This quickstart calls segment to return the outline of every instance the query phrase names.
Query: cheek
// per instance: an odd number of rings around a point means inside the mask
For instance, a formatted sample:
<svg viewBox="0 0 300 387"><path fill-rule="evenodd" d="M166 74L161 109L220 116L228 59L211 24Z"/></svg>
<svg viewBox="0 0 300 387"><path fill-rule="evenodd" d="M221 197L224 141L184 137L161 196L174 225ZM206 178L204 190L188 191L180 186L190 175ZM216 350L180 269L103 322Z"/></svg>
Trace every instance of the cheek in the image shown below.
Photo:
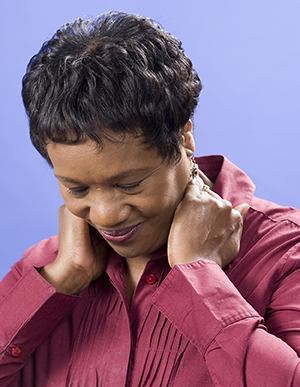
<svg viewBox="0 0 300 387"><path fill-rule="evenodd" d="M150 212L152 208L152 213L156 212L156 216L163 218L165 217L167 223L173 215L175 210L180 202L182 201L187 186L190 181L190 171L188 163L183 163L178 166L168 170L169 171L162 176L165 177L156 182L157 183L152 185L150 190L148 193L148 197L151 202L148 206L150 210Z"/></svg>
<svg viewBox="0 0 300 387"><path fill-rule="evenodd" d="M175 210L182 199L185 191L185 186L181 187L177 187L175 184L168 184L159 187L159 188L156 192L149 195L149 201L147 205L148 214L147 215L155 217L156 219L159 218L161 222L169 223L173 216Z"/></svg>

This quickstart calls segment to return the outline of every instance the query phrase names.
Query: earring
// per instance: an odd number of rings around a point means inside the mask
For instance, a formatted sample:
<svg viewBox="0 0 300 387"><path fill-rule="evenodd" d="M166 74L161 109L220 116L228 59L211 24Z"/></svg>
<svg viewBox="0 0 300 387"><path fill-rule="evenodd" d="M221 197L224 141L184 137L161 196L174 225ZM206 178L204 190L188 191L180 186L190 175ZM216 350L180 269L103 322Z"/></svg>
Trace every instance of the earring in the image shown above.
<svg viewBox="0 0 300 387"><path fill-rule="evenodd" d="M192 165L190 173L191 178L193 179L198 175L199 169L199 168L196 162L195 163L195 159L193 156L191 159Z"/></svg>

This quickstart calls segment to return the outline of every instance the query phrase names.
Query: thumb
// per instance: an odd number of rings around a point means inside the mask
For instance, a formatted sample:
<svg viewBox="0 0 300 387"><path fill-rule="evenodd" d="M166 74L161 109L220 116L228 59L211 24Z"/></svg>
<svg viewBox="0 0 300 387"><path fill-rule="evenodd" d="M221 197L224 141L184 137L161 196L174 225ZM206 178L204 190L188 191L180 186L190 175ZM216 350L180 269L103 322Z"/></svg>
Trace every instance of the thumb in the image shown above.
<svg viewBox="0 0 300 387"><path fill-rule="evenodd" d="M240 204L234 208L234 209L240 213L243 219L244 219L244 218L248 211L250 207L251 206L246 203L241 203L243 204Z"/></svg>

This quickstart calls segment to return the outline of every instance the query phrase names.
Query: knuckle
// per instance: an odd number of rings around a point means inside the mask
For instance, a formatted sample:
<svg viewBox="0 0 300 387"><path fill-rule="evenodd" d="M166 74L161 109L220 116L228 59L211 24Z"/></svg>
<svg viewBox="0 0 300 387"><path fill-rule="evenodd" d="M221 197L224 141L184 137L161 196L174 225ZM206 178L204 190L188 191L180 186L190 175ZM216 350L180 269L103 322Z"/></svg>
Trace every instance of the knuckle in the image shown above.
<svg viewBox="0 0 300 387"><path fill-rule="evenodd" d="M232 211L232 215L236 222L238 226L242 226L243 224L243 218L239 211L233 209Z"/></svg>
<svg viewBox="0 0 300 387"><path fill-rule="evenodd" d="M223 199L222 201L225 209L230 212L232 211L232 205L230 201L226 200Z"/></svg>
<svg viewBox="0 0 300 387"><path fill-rule="evenodd" d="M221 210L227 213L231 213L232 211L232 205L228 200L220 199L214 199L215 201L216 207Z"/></svg>

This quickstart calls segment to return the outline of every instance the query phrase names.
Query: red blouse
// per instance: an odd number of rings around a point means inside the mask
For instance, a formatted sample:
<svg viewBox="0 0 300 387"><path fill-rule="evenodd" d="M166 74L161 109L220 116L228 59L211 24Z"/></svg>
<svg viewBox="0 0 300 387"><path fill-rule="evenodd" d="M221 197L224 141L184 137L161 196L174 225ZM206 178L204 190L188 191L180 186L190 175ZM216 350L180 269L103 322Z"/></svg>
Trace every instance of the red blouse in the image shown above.
<svg viewBox="0 0 300 387"><path fill-rule="evenodd" d="M221 155L197 159L199 166L215 183L215 191L235 205L247 201L251 207L245 219L240 254L223 272L216 263L204 260L184 265L176 265L171 271L168 265L164 248L148 263L134 294L129 309L126 294L125 273L122 258L112 251L105 274L78 296L60 294L38 274L38 269L55 259L58 247L57 237L50 238L29 249L0 284L0 386L45 387L75 386L136 387L158 387L171 386L175 387L246 386L250 387L269 386L275 387L300 386L299 356L300 352L300 211L286 208L253 197L254 185L246 175Z"/></svg>

